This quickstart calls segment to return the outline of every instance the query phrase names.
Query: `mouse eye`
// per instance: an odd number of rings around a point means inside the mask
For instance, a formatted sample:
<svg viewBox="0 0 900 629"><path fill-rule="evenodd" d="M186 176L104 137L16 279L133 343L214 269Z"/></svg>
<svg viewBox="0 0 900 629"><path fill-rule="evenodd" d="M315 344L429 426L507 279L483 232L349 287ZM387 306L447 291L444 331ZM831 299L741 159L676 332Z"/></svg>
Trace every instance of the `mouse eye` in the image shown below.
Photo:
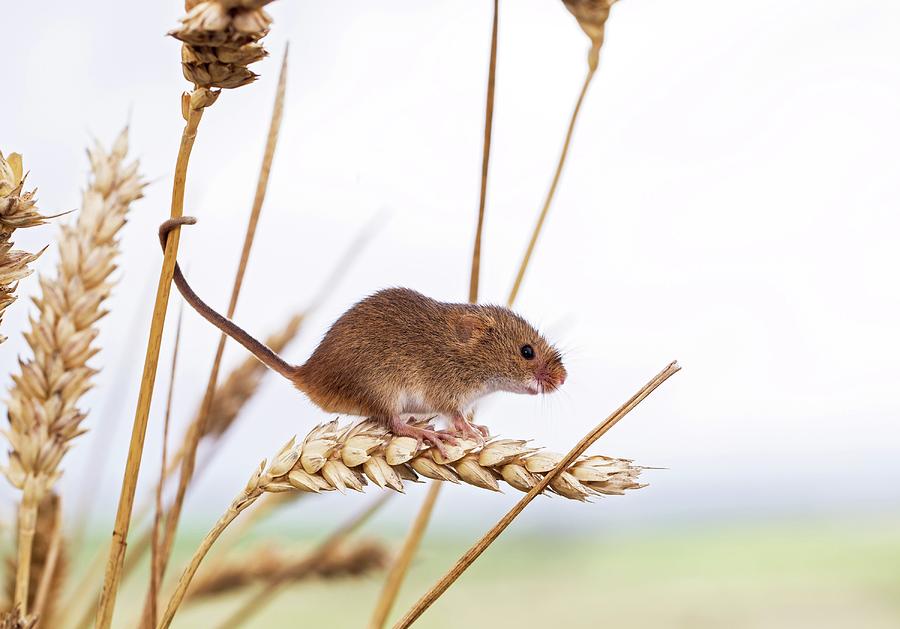
<svg viewBox="0 0 900 629"><path fill-rule="evenodd" d="M533 347L527 344L520 347L520 352L524 359L530 360L534 358L535 354Z"/></svg>

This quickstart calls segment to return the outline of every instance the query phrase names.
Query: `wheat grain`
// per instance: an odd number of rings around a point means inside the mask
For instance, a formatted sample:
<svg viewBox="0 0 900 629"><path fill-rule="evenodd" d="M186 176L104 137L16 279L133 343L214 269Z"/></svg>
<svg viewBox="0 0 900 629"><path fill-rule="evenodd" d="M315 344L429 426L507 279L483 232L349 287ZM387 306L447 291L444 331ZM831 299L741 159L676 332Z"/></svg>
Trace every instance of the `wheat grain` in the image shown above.
<svg viewBox="0 0 900 629"><path fill-rule="evenodd" d="M142 196L143 184L138 174L138 162L125 163L129 137L125 129L108 152L98 144L88 151L92 176L75 224L64 226L58 242L60 258L55 277L40 276L41 295L33 299L39 311L25 337L33 357L19 362L20 373L14 375L8 403L9 428L4 432L11 446L8 465L2 468L9 482L23 493L20 506L18 571L16 601L27 614L30 555L38 504L50 491L62 472L60 464L72 441L85 431L80 426L86 414L77 407L80 399L89 388L96 371L86 363L100 350L93 344L98 332L96 322L108 312L101 307L112 288L111 276L119 250L117 236L125 222L131 203Z"/></svg>
<svg viewBox="0 0 900 629"><path fill-rule="evenodd" d="M23 171L22 156L15 152L6 157L0 151L0 323L6 309L16 298L14 292L19 281L32 273L28 265L39 257L43 251L34 254L12 249L11 236L16 229L36 226L44 224L47 218L37 211L35 195L36 190L23 191L26 175ZM6 340L5 336L0 335L0 343Z"/></svg>
<svg viewBox="0 0 900 629"><path fill-rule="evenodd" d="M262 8L273 0L189 0L187 4L188 12L182 19L180 27L171 31L170 35L183 42L182 51L182 67L185 78L207 92L201 92L204 98L216 98L218 92L209 92L210 88L230 89L240 87L256 80L257 75L246 66L265 58L267 52L258 41L268 33L272 20Z"/></svg>

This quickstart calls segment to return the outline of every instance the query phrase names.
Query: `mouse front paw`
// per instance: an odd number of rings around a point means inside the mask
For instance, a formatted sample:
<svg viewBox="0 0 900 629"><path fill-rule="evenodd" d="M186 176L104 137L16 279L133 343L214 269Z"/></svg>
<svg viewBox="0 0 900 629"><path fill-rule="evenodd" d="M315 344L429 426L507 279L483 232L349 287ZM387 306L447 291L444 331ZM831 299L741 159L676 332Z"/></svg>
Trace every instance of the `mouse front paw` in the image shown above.
<svg viewBox="0 0 900 629"><path fill-rule="evenodd" d="M490 437L490 433L487 427L469 422L462 414L457 414L450 417L450 433L460 438L474 441L479 444L484 444L485 440Z"/></svg>

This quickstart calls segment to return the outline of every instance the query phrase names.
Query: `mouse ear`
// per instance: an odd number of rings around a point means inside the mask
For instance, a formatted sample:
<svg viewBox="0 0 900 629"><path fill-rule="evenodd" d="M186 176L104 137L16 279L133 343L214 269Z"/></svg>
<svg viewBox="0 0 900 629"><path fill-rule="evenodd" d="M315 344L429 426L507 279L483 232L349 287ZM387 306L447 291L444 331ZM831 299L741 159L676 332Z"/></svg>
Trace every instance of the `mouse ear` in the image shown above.
<svg viewBox="0 0 900 629"><path fill-rule="evenodd" d="M490 316L480 313L470 312L466 312L453 317L452 322L453 331L456 338L460 343L469 344L476 342L483 337L485 332L494 324L494 320Z"/></svg>

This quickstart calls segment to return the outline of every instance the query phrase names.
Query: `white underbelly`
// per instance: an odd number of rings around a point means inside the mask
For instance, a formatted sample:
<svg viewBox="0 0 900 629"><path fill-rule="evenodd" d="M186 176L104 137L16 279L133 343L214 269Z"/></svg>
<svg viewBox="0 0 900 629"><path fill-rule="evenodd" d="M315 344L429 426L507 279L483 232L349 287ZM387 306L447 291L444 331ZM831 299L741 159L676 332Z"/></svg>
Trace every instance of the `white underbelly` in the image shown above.
<svg viewBox="0 0 900 629"><path fill-rule="evenodd" d="M399 400L400 412L405 413L427 413L433 411L425 401L424 397L420 391L410 390L405 390L400 393Z"/></svg>

